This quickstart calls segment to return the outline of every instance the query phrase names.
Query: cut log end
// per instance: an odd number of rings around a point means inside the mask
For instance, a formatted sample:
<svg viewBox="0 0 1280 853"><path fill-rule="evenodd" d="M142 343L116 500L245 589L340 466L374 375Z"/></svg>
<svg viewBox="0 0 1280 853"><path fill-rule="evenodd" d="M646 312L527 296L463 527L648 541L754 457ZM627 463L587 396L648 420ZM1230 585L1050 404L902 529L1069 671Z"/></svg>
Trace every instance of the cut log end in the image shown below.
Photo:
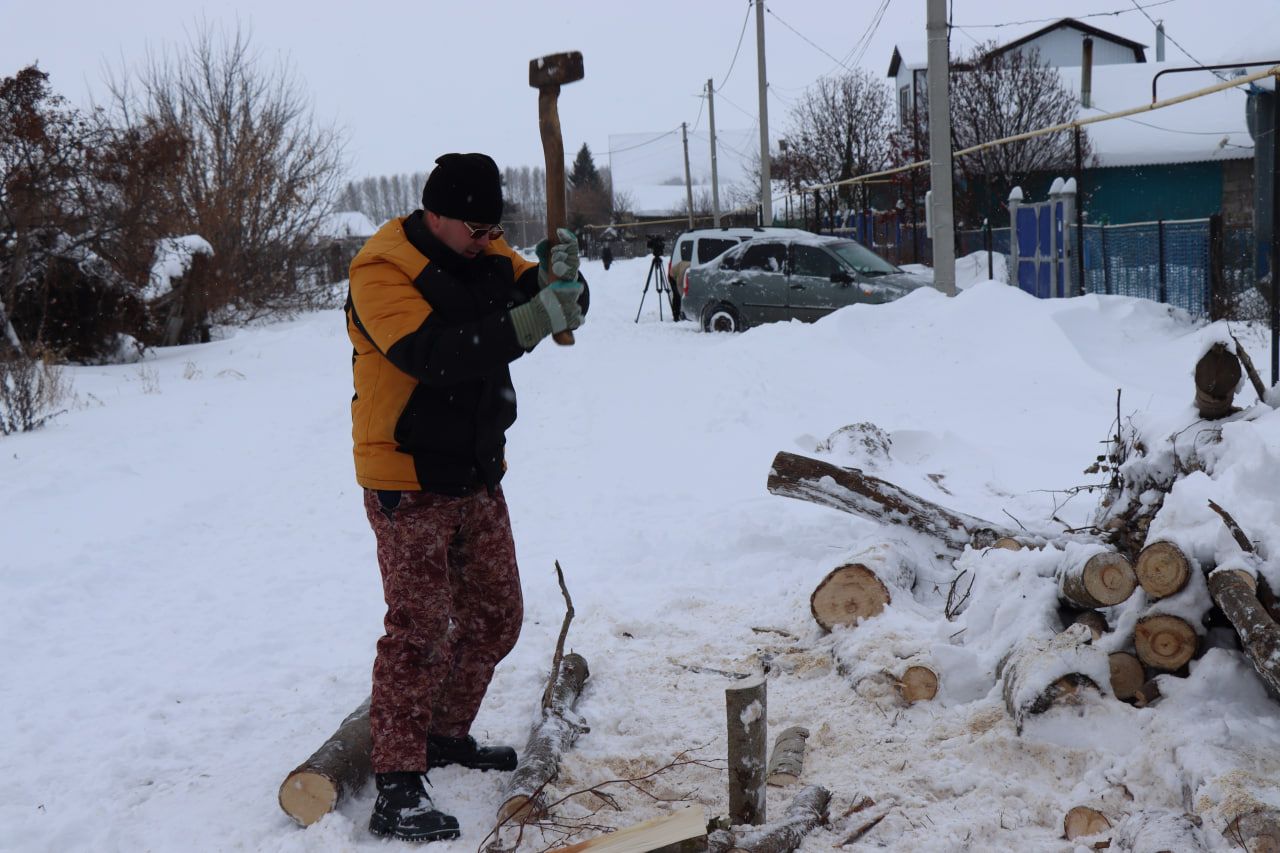
<svg viewBox="0 0 1280 853"><path fill-rule="evenodd" d="M1117 699L1128 701L1134 698L1145 683L1145 673L1141 661L1133 654L1121 651L1109 654L1110 680L1112 690Z"/></svg>
<svg viewBox="0 0 1280 853"><path fill-rule="evenodd" d="M299 770L290 774L281 785L278 798L280 806L291 818L304 827L314 824L334 809L339 798L339 786L331 779L317 772L306 770Z"/></svg>
<svg viewBox="0 0 1280 853"><path fill-rule="evenodd" d="M1135 567L1138 582L1151 599L1163 598L1177 593L1185 587L1191 575L1190 562L1182 550L1172 543L1160 541L1146 546L1139 555Z"/></svg>
<svg viewBox="0 0 1280 853"><path fill-rule="evenodd" d="M829 631L839 625L855 625L863 620L880 614L891 601L890 591L871 569L859 562L838 567L828 574L811 595L811 612L820 626Z"/></svg>
<svg viewBox="0 0 1280 853"><path fill-rule="evenodd" d="M500 808L497 815L499 824L522 824L534 820L540 815L542 810L535 798L525 795L516 795L507 800Z"/></svg>
<svg viewBox="0 0 1280 853"><path fill-rule="evenodd" d="M1198 636L1192 625L1179 617L1166 614L1157 614L1140 619L1135 629L1134 642L1138 657L1145 665L1167 672L1176 671L1189 662L1197 650Z"/></svg>
<svg viewBox="0 0 1280 853"><path fill-rule="evenodd" d="M1076 806L1068 811L1064 819L1064 837L1068 840L1073 840L1079 837L1093 836L1111 829L1111 822L1107 817L1097 810L1086 806Z"/></svg>
<svg viewBox="0 0 1280 853"><path fill-rule="evenodd" d="M938 690L938 677L932 669L919 665L914 665L907 668L901 677L897 681L897 687L903 699L912 704L919 701L928 701L934 699Z"/></svg>
<svg viewBox="0 0 1280 853"><path fill-rule="evenodd" d="M1024 550L1024 546L1016 538L1004 536L995 540L991 547L997 549L1016 551Z"/></svg>
<svg viewBox="0 0 1280 853"><path fill-rule="evenodd" d="M1137 582L1134 570L1128 559L1119 553L1105 552L1093 556L1086 562L1083 573L1083 581L1086 591L1097 601L1099 606L1112 606L1127 600L1136 588Z"/></svg>

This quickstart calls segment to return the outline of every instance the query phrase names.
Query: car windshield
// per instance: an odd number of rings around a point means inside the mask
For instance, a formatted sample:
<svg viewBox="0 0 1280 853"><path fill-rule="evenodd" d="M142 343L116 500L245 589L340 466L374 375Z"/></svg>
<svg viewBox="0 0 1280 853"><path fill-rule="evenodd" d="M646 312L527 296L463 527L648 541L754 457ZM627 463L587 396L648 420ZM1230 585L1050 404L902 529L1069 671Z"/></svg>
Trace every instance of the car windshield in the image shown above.
<svg viewBox="0 0 1280 853"><path fill-rule="evenodd" d="M879 276L902 272L902 270L886 261L864 246L854 241L849 240L832 243L828 246L843 262L851 267L858 273L865 276Z"/></svg>

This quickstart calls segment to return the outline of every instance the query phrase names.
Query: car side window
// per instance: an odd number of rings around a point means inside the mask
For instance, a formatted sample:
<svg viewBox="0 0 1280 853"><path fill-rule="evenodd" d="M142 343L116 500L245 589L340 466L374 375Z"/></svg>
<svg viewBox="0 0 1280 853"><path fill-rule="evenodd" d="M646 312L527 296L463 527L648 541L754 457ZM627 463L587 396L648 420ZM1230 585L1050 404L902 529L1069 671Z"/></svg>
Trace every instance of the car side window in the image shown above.
<svg viewBox="0 0 1280 853"><path fill-rule="evenodd" d="M738 244L737 240L714 238L703 238L698 240L698 258L700 263L705 263Z"/></svg>
<svg viewBox="0 0 1280 853"><path fill-rule="evenodd" d="M693 246L693 240L685 240L680 243L679 250L679 256L681 261L685 261L687 262L692 260Z"/></svg>
<svg viewBox="0 0 1280 853"><path fill-rule="evenodd" d="M836 261L823 250L814 246L796 245L792 247L794 263L792 275L829 279L838 268Z"/></svg>
<svg viewBox="0 0 1280 853"><path fill-rule="evenodd" d="M778 243L756 243L747 246L740 256L741 260L739 269L746 270L759 270L771 272L780 272L783 268L786 256L786 248L784 244Z"/></svg>

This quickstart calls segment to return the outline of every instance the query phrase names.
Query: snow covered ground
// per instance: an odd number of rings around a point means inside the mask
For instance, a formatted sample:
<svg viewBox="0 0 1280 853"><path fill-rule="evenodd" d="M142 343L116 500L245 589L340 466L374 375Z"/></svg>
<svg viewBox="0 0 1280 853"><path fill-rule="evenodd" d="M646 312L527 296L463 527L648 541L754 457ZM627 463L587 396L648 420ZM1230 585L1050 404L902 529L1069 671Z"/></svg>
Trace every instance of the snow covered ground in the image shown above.
<svg viewBox="0 0 1280 853"><path fill-rule="evenodd" d="M508 492L528 608L520 644L500 667L475 729L480 738L523 746L564 612L552 562L560 560L578 612L568 638L593 671L579 709L592 727L564 762L560 792L653 770L687 749L710 763L725 756L724 676L773 657L767 710L771 734L794 724L810 728L805 779L833 790L832 825L807 839L804 851L830 850L874 813L888 816L848 850L1067 851L1061 815L1080 801L1200 812L1211 850L1228 850L1221 814L1245 797L1280 805L1280 713L1239 655L1212 648L1183 679L1163 678L1164 702L1141 711L1107 698L1035 719L1016 737L992 674L996 652L1030 630L1027 600L1052 583L1003 556L966 558L979 575L969 610L950 623L930 591L855 629L822 636L808 613L812 587L860 542L878 540L876 525L833 510L768 494L764 483L777 450L820 456L816 446L842 425L873 421L893 439L888 459L838 447L824 458L867 468L919 494L989 520L1085 522L1097 496L1051 493L1099 479L1080 473L1101 450L1122 389L1122 410L1170 432L1192 423L1190 368L1222 328L1199 326L1153 303L1108 296L1041 302L1003 284L976 283L954 299L923 291L888 306L850 308L813 325L777 324L730 337L699 334L688 323L659 322L653 292L635 324L648 258L587 267L593 309L574 349L545 345L513 365L521 416L510 434ZM366 833L372 786L311 829L296 828L276 806L277 786L366 695L383 606L371 538L349 457L350 347L336 309L199 346L162 350L140 364L72 369L78 404L43 431L0 439L0 716L8 733L0 757L0 849L22 851L401 850ZM1225 432L1221 456L1236 463L1233 476L1198 475L1180 512L1207 527L1205 495L1225 505L1269 554L1280 554L1280 412ZM883 692L853 689L830 663L834 645L870 660L923 647L943 663L940 697L905 708ZM460 817L464 837L432 850L476 850L492 823L503 777L449 768L431 774L437 804ZM703 801L710 815L726 812L725 773L691 765L658 776L658 794ZM620 826L659 814L669 806L620 787L621 813L601 812L596 821ZM1262 332L1239 329L1260 364L1267 364ZM771 788L768 809L780 815L792 792ZM864 795L875 811L847 812Z"/></svg>

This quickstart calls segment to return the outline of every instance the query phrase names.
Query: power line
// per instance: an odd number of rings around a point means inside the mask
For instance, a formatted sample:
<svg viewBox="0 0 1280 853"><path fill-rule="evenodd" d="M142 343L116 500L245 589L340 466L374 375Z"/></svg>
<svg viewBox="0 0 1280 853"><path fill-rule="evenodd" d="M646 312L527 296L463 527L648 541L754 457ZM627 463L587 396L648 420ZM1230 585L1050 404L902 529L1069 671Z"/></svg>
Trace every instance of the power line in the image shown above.
<svg viewBox="0 0 1280 853"><path fill-rule="evenodd" d="M724 86L732 72L739 54L751 12L751 6L749 1L747 7L747 12L745 16L735 52L729 68L724 77L720 85L715 88L717 92Z"/></svg>
<svg viewBox="0 0 1280 853"><path fill-rule="evenodd" d="M677 129L672 129L644 142L618 149L609 149L608 154L621 153L647 146L675 133Z"/></svg>
<svg viewBox="0 0 1280 853"><path fill-rule="evenodd" d="M883 0L872 18L863 34L846 55L845 60L840 65L851 64L856 66L861 60L869 46L872 38L877 30L891 0Z"/></svg>
<svg viewBox="0 0 1280 853"><path fill-rule="evenodd" d="M963 27L976 28L1000 28L1012 26L1019 26L1040 23L1048 23L1062 20L1061 16L1054 18L1036 19L990 24L964 24ZM1077 20L1096 17L1115 16L1132 12L1134 9L1126 8L1118 10L1069 16ZM1138 11L1148 8L1153 8L1175 2L1177 0L1158 0L1158 2L1147 3L1144 7L1139 7ZM962 25L956 25L958 29Z"/></svg>
<svg viewBox="0 0 1280 853"><path fill-rule="evenodd" d="M851 72L853 71L840 60L836 58L824 49L812 41L774 13L771 8L766 7L766 11L781 23L785 27L790 30L800 38L828 58L835 62L846 70Z"/></svg>
<svg viewBox="0 0 1280 853"><path fill-rule="evenodd" d="M1204 64L1192 55L1165 30L1165 37L1190 59L1197 65L1204 66ZM1147 12L1145 8L1138 3L1138 0L1131 0L1135 8L1143 14L1147 18L1149 22L1158 27L1160 26ZM1218 72L1214 72L1216 76L1224 80L1228 78Z"/></svg>

